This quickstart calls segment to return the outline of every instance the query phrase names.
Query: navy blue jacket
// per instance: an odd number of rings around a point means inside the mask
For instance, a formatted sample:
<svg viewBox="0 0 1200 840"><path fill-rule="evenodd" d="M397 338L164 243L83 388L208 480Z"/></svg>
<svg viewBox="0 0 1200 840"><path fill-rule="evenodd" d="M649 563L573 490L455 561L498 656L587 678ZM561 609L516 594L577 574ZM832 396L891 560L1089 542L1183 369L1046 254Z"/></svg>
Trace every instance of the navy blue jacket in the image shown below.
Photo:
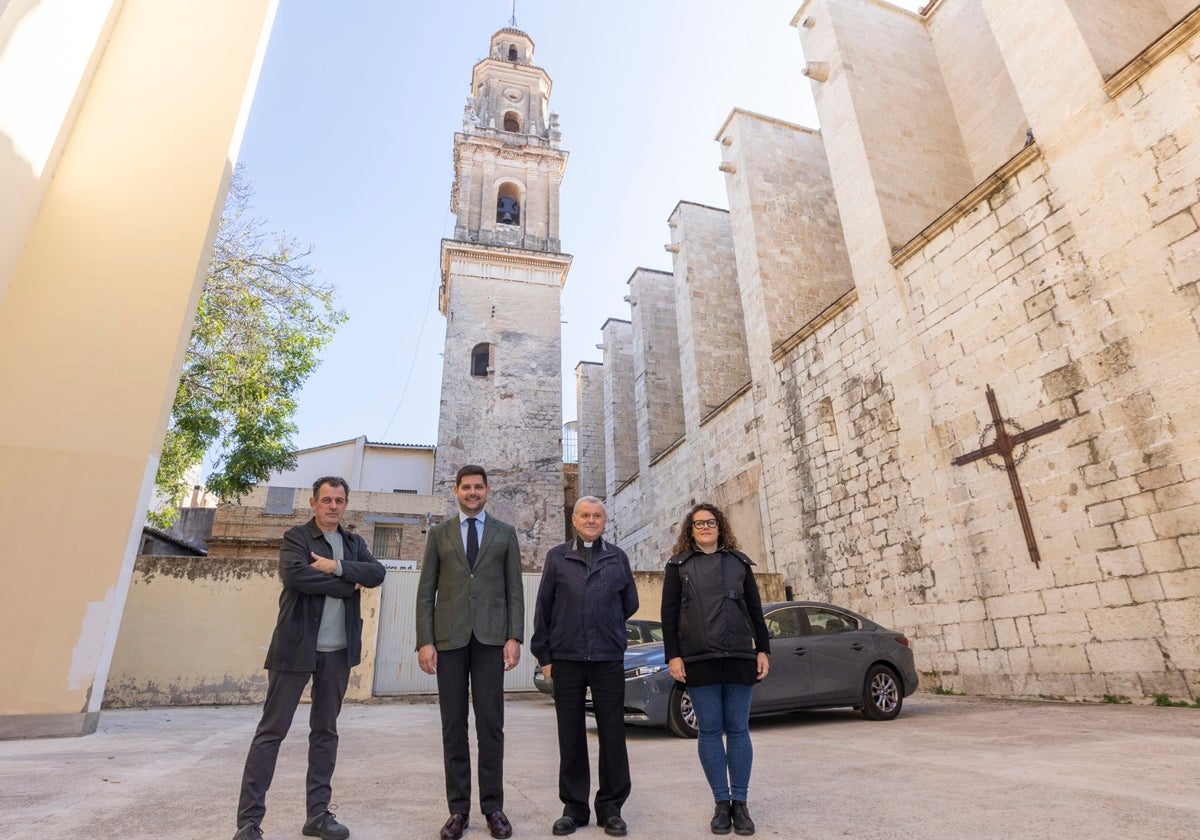
<svg viewBox="0 0 1200 840"><path fill-rule="evenodd" d="M536 601L534 629L529 648L541 667L561 660L576 661L623 661L627 642L625 620L637 611L639 603L636 587L626 552L599 538L593 545L593 562L590 572L575 540L554 547L547 553Z"/></svg>
<svg viewBox="0 0 1200 840"><path fill-rule="evenodd" d="M280 571L283 587L279 600L279 613L264 667L271 670L311 672L316 670L316 645L326 596L345 599L347 650L350 667L357 666L361 658L361 633L360 592L355 588L356 583L368 588L380 586L387 570L374 558L362 537L339 526L343 544L342 576L328 574L312 568L310 552L330 559L333 555L332 547L312 518L306 524L288 529L280 555Z"/></svg>

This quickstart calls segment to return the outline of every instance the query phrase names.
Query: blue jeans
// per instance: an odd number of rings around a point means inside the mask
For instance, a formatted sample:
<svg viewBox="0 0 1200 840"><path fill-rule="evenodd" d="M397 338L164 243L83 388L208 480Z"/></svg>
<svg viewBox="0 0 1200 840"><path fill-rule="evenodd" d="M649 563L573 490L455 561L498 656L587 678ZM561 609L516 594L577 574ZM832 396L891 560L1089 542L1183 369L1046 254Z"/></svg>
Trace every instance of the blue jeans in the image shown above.
<svg viewBox="0 0 1200 840"><path fill-rule="evenodd" d="M698 729L698 755L715 801L746 801L752 765L753 751L748 728L748 721L753 685L741 684L714 684L699 686L689 686L687 690L696 714Z"/></svg>

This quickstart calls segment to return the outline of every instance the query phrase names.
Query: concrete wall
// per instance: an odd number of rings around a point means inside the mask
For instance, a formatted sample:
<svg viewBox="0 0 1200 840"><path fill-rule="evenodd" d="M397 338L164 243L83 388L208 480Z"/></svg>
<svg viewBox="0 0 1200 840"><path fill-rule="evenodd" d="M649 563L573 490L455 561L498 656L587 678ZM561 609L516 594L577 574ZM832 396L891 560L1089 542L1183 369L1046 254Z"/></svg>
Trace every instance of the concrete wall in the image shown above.
<svg viewBox="0 0 1200 840"><path fill-rule="evenodd" d="M0 208L0 391L0 472L5 478L0 502L21 527L12 533L1 563L8 592L54 592L54 610L27 596L5 605L0 630L12 649L0 670L0 737L87 733L94 730L189 328L275 7L273 0L219 0L201 5L180 0L129 0L89 4L19 0L0 7Z"/></svg>
<svg viewBox="0 0 1200 840"><path fill-rule="evenodd" d="M277 617L280 586L277 559L142 557L137 560L104 701L104 707L215 705L263 702L268 679L263 664ZM370 698L373 679L375 640L378 634L379 588L362 592L363 662L352 671L346 699L356 701Z"/></svg>
<svg viewBox="0 0 1200 840"><path fill-rule="evenodd" d="M141 557L137 560L104 702L104 708L244 704L262 703L268 676L262 666L274 627L280 586L276 561L264 559ZM362 592L363 660L351 673L347 701L362 701L372 697L381 588ZM635 572L641 606L635 617L660 620L662 572ZM759 573L756 577L764 603L785 599L782 582L778 575ZM411 604L405 613L411 621Z"/></svg>

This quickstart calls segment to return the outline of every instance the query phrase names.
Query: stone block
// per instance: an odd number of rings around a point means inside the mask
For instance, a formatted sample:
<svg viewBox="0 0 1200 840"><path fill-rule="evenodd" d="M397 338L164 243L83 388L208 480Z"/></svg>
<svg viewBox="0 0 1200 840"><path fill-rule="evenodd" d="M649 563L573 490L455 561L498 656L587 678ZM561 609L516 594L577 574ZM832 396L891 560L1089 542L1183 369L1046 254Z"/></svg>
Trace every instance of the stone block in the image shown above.
<svg viewBox="0 0 1200 840"><path fill-rule="evenodd" d="M1152 673L1165 670L1166 666L1158 645L1152 640L1116 640L1092 642L1085 646L1090 669L1102 673L1113 675L1124 673ZM1128 688L1126 696L1138 693L1139 689L1136 685L1132 688Z"/></svg>
<svg viewBox="0 0 1200 840"><path fill-rule="evenodd" d="M1125 506L1123 500L1117 499L1088 506L1086 510L1090 522L1094 525L1107 525L1122 520L1126 517Z"/></svg>
<svg viewBox="0 0 1200 840"><path fill-rule="evenodd" d="M1136 603L1152 603L1162 600L1165 596L1159 577L1153 573L1142 576L1129 578L1127 582L1132 599Z"/></svg>
<svg viewBox="0 0 1200 840"><path fill-rule="evenodd" d="M1200 597L1200 567L1192 567L1177 571L1161 573L1159 578L1166 598L1171 599L1178 599Z"/></svg>
<svg viewBox="0 0 1200 840"><path fill-rule="evenodd" d="M1126 579L1117 579L1097 582L1097 591L1104 606L1120 606L1132 603L1132 599Z"/></svg>
<svg viewBox="0 0 1200 840"><path fill-rule="evenodd" d="M958 627L960 637L963 648L969 650L976 650L988 648L994 639L990 637L990 630L987 622L972 622L962 622Z"/></svg>
<svg viewBox="0 0 1200 840"><path fill-rule="evenodd" d="M1028 652L1034 671L1040 674L1073 674L1090 672L1091 667L1083 644L1075 644L1071 645L1061 645L1041 646Z"/></svg>
<svg viewBox="0 0 1200 840"><path fill-rule="evenodd" d="M965 679L973 677L978 677L982 672L977 651L972 649L956 652L955 658L956 666L955 671Z"/></svg>
<svg viewBox="0 0 1200 840"><path fill-rule="evenodd" d="M1154 541L1156 537L1149 516L1141 516L1113 523L1118 543L1122 546L1128 547ZM1101 559L1102 568L1105 562Z"/></svg>
<svg viewBox="0 0 1200 840"><path fill-rule="evenodd" d="M1148 697L1164 694L1173 699L1190 699L1190 691L1185 673L1172 670L1140 675L1141 689L1141 695Z"/></svg>
<svg viewBox="0 0 1200 840"><path fill-rule="evenodd" d="M1025 616L1042 614L1046 611L1040 592L1028 592L985 599L989 616L995 619L1018 616Z"/></svg>
<svg viewBox="0 0 1200 840"><path fill-rule="evenodd" d="M1154 639L1162 635L1164 628L1158 604L1140 604L1135 606L1117 607L1095 610L1088 613L1088 622L1097 641L1105 641L1143 639Z"/></svg>
<svg viewBox="0 0 1200 840"><path fill-rule="evenodd" d="M1094 609L1101 606L1098 590L1093 582L1079 585L1059 587L1045 590L1041 595L1048 614Z"/></svg>
<svg viewBox="0 0 1200 840"><path fill-rule="evenodd" d="M1143 563L1148 572L1159 572L1179 569L1184 567L1184 552L1180 548L1192 542L1191 555L1200 558L1200 537L1185 537L1178 540L1161 540L1143 545L1139 547Z"/></svg>
<svg viewBox="0 0 1200 840"><path fill-rule="evenodd" d="M1173 464L1137 474L1136 479L1139 486L1145 490L1153 490L1180 482L1184 479L1182 469L1179 465Z"/></svg>
<svg viewBox="0 0 1200 840"><path fill-rule="evenodd" d="M1029 617L1029 623L1037 647L1047 646L1084 644L1092 639L1092 632L1085 612L1077 611Z"/></svg>
<svg viewBox="0 0 1200 840"><path fill-rule="evenodd" d="M1020 637L1014 620L1010 618L998 619L993 622L993 628L996 638L997 644L1002 648L1009 648L1018 647L1021 643Z"/></svg>
<svg viewBox="0 0 1200 840"><path fill-rule="evenodd" d="M1151 515L1151 521L1156 535L1161 538L1179 537L1200 534L1200 504L1194 504Z"/></svg>
<svg viewBox="0 0 1200 840"><path fill-rule="evenodd" d="M1143 574L1145 570L1138 548L1131 547L1098 552L1096 556L1101 569L1106 576L1113 577L1123 577Z"/></svg>
<svg viewBox="0 0 1200 840"><path fill-rule="evenodd" d="M1174 628L1169 628L1168 632L1160 642L1164 655L1168 657L1173 667L1193 671L1200 671L1200 636L1190 632L1185 629L1183 633L1172 632Z"/></svg>

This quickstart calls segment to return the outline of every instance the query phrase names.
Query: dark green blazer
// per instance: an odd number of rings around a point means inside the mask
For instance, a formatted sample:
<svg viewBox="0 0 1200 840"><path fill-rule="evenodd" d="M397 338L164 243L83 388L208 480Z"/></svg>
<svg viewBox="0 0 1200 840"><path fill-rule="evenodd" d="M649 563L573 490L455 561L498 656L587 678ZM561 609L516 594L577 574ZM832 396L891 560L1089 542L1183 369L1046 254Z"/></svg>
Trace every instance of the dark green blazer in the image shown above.
<svg viewBox="0 0 1200 840"><path fill-rule="evenodd" d="M453 516L432 527L429 532L416 594L416 646L434 644L438 651L465 647L473 634L483 644L502 645L510 638L523 642L524 606L521 561L516 533L513 527L489 514L485 521L475 568L469 570L462 541L460 521L457 509Z"/></svg>

